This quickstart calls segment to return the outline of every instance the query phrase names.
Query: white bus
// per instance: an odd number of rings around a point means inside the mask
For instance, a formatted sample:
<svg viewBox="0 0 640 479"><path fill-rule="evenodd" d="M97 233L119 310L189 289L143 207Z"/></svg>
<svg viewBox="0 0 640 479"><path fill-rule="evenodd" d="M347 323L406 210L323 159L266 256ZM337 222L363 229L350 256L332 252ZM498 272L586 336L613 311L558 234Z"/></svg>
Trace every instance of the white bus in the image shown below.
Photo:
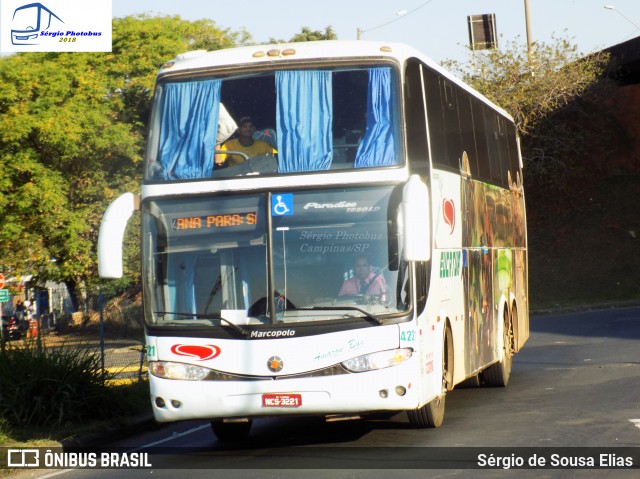
<svg viewBox="0 0 640 479"><path fill-rule="evenodd" d="M513 356L529 336L526 230L521 156L513 118L415 50L402 44L326 41L184 53L159 70L151 118L141 195L125 194L110 205L103 218L99 240L99 276L111 279L122 276L122 236L133 210L141 211L141 253L145 328L152 409L158 422L203 418L211 420L213 431L221 440L248 435L254 417L299 414L323 415L332 420L384 411L404 411L415 427L439 427L444 419L445 394L461 382L505 386L509 379ZM234 163L216 164L229 134L246 123L257 130L242 144L265 141L272 151L255 156L227 147L222 158L239 157Z"/></svg>

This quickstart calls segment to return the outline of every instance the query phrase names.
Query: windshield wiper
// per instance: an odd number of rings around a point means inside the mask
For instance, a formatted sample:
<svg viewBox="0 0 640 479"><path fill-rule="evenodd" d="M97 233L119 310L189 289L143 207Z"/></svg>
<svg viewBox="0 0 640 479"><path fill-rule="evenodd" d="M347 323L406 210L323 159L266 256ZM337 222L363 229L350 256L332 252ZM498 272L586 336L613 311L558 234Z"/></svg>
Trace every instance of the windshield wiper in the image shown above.
<svg viewBox="0 0 640 479"><path fill-rule="evenodd" d="M370 313L363 309L353 306L316 306L309 308L296 308L299 310L351 310L359 312L364 315L369 319L379 324L384 324L384 321L380 318Z"/></svg>
<svg viewBox="0 0 640 479"><path fill-rule="evenodd" d="M183 316L194 317L195 319L199 319L218 320L225 323L231 327L235 331L245 337L249 337L249 332L240 326L225 318L218 314L200 313L185 313L181 312L159 311L155 311L154 314L166 314L179 316Z"/></svg>

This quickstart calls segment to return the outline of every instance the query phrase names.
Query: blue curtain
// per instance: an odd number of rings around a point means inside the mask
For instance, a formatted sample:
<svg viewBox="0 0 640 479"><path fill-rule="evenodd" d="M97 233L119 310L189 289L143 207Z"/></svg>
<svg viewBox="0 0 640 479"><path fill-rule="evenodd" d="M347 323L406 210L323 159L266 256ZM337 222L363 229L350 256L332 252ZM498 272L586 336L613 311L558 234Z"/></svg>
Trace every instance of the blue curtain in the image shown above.
<svg viewBox="0 0 640 479"><path fill-rule="evenodd" d="M323 170L329 169L332 159L333 142L332 135L332 92L331 73L323 71L277 71L276 76L277 104L276 114L279 172L284 173Z"/></svg>
<svg viewBox="0 0 640 479"><path fill-rule="evenodd" d="M178 253L173 255L169 255L170 259L168 267L169 276L168 281L170 303L173 311L184 313L196 313L195 282L195 273L198 256L188 253ZM180 319L179 315L171 319Z"/></svg>
<svg viewBox="0 0 640 479"><path fill-rule="evenodd" d="M355 167L365 167L386 166L396 164L398 159L395 154L394 130L392 122L393 100L392 95L391 68L371 68L369 72L366 131L363 139L356 154Z"/></svg>
<svg viewBox="0 0 640 479"><path fill-rule="evenodd" d="M217 131L221 84L219 80L199 81L168 84L164 88L164 110L161 127L159 160L164 169L164 178L168 180L210 177L213 169L213 156Z"/></svg>

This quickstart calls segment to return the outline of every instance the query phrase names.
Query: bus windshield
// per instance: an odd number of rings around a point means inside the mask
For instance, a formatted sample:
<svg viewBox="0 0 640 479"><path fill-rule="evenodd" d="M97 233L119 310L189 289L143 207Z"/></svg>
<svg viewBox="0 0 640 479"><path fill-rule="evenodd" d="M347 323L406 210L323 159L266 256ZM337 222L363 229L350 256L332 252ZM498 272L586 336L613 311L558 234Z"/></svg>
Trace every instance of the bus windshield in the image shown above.
<svg viewBox="0 0 640 479"><path fill-rule="evenodd" d="M222 320L240 325L308 322L358 318L379 320L403 313L409 309L409 285L406 266L402 261L399 215L400 189L390 185L335 190L282 192L149 201L143 205L143 256L145 315L148 324L167 326L220 326Z"/></svg>
<svg viewBox="0 0 640 479"><path fill-rule="evenodd" d="M395 70L390 66L377 65L338 69L301 69L250 73L159 82L156 89L146 161L145 182L225 178L250 175L279 174L393 166L401 163L397 81Z"/></svg>

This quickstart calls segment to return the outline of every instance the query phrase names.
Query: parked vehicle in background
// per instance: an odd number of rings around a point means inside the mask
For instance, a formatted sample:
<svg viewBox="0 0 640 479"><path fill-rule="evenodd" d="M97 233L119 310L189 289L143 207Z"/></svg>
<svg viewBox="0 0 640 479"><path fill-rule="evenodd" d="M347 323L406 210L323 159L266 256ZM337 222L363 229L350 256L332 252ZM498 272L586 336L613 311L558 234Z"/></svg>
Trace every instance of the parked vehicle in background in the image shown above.
<svg viewBox="0 0 640 479"><path fill-rule="evenodd" d="M6 340L14 340L21 339L24 333L24 329L20 322L16 317L12 316L2 316L2 338Z"/></svg>

